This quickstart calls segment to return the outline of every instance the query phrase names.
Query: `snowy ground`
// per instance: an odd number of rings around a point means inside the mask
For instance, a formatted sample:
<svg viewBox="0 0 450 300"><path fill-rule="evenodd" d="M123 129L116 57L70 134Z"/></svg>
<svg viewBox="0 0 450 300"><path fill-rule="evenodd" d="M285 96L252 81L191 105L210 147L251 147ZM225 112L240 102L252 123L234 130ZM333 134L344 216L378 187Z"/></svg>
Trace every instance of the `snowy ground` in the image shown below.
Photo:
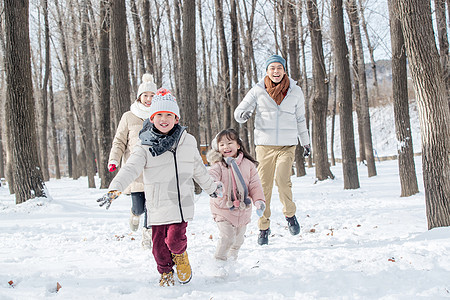
<svg viewBox="0 0 450 300"><path fill-rule="evenodd" d="M218 231L210 216L207 194L198 195L196 217L188 226L188 251L193 270L193 279L189 284L162 288L158 286L159 277L151 252L140 247L141 230L133 234L128 227L130 197L122 196L114 202L109 211L99 207L95 200L103 194L104 190L86 188L86 177L76 181L69 179L51 180L47 185L54 200L33 200L16 206L6 187L0 188L0 299L38 299L49 298L74 299L246 299L433 299L450 297L450 228L440 228L427 231L420 158L415 161L420 183L420 194L407 198L401 198L396 160L377 163L378 177L367 178L365 167L360 167L361 189L344 191L340 164L332 169L337 179L314 184L313 169L308 169L308 176L301 178L293 177L293 188L298 209L297 215L302 226L301 235L290 236L282 215L277 193L274 193L273 208L272 235L267 246L258 246L256 242L257 235L256 214L247 230L247 237L233 272L226 278L214 278L211 261L217 240ZM57 282L61 287L57 293Z"/></svg>
<svg viewBox="0 0 450 300"><path fill-rule="evenodd" d="M151 251L141 249L141 229L135 234L128 229L130 197L122 196L113 203L109 211L99 207L95 201L107 190L87 189L87 178L52 180L46 184L53 200L32 200L17 206L5 185L0 188L0 299L246 299L431 299L450 298L450 228L427 229L421 162L421 157L415 157L420 193L409 198L401 198L397 161L376 162L378 176L368 178L366 167L359 166L360 189L354 190L343 190L341 164L331 168L337 179L314 183L314 169L307 169L307 176L300 178L292 177L297 214L302 230L299 236L290 236L281 211L281 205L275 188L273 198L272 234L266 247L257 245L256 213L247 229L246 239L237 262L227 266L230 276L223 278L215 278L212 260L218 235L218 231L209 211L209 197L203 193L197 197L195 219L188 225L188 251L193 271L193 279L189 284L162 288L158 286L159 277ZM393 133L392 109L371 112L374 137L374 148L384 155L396 154L396 142ZM416 137L418 122L412 121L412 129L415 148L421 143Z"/></svg>

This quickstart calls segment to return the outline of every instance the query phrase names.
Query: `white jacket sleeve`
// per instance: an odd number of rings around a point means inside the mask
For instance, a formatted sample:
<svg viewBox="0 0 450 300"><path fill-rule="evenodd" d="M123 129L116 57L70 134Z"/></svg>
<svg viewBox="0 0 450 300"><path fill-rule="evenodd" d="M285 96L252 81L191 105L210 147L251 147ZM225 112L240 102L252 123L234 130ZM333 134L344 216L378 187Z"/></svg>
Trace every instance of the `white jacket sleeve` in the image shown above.
<svg viewBox="0 0 450 300"><path fill-rule="evenodd" d="M305 115L305 101L303 93L301 89L299 88L300 92L300 96L298 102L295 114L296 114L297 125L298 137L300 141L301 145L305 145L310 144L310 139L307 127Z"/></svg>
<svg viewBox="0 0 450 300"><path fill-rule="evenodd" d="M143 171L146 164L146 152L144 148L137 144L133 149L131 155L125 164L121 168L117 175L113 179L109 187L109 190L117 190L123 192Z"/></svg>
<svg viewBox="0 0 450 300"><path fill-rule="evenodd" d="M241 118L242 113L248 111L253 112L256 106L257 102L257 96L255 95L255 91L253 87L247 94L241 102L236 108L234 112L234 116L235 120L239 123L244 123L248 120Z"/></svg>

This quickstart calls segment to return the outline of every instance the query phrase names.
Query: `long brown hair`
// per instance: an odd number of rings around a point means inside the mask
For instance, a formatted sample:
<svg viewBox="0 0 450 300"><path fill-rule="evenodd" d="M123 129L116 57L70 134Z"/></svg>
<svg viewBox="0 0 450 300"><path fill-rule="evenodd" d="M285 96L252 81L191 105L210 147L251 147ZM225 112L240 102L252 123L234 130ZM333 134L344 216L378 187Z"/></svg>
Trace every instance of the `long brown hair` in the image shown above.
<svg viewBox="0 0 450 300"><path fill-rule="evenodd" d="M255 164L257 167L259 163L247 152L243 144L243 141L241 140L237 131L231 128L227 129L223 130L217 134L215 139L216 139L217 144L225 135L229 140L235 140L240 147L240 149L238 149L238 155L241 151L243 154L243 156Z"/></svg>

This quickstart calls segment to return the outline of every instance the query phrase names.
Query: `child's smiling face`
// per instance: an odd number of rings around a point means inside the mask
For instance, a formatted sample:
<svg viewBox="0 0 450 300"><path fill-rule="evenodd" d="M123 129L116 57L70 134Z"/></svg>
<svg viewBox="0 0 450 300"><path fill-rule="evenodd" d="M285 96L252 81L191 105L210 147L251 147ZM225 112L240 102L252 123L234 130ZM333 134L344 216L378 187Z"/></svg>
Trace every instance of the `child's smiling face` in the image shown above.
<svg viewBox="0 0 450 300"><path fill-rule="evenodd" d="M238 144L236 140L230 140L226 135L222 137L220 141L218 141L218 149L220 153L221 153L223 157L236 157L239 149L240 149L240 145Z"/></svg>
<svg viewBox="0 0 450 300"><path fill-rule="evenodd" d="M161 133L166 134L174 127L174 125L178 123L178 119L175 114L171 113L164 112L160 112L155 114L151 121L155 126Z"/></svg>

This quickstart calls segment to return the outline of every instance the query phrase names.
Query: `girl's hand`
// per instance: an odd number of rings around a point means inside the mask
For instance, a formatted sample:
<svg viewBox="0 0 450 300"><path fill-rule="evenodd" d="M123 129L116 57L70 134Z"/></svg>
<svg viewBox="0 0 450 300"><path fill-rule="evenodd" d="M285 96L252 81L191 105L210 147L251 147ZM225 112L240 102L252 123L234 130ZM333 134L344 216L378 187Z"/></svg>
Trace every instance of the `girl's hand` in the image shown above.
<svg viewBox="0 0 450 300"><path fill-rule="evenodd" d="M256 208L256 213L259 217L263 217L262 216L265 210L265 203L263 201L259 200L255 202L255 205L257 209Z"/></svg>
<svg viewBox="0 0 450 300"><path fill-rule="evenodd" d="M216 191L211 194L210 193L210 197L215 198L219 197L222 198L223 196L223 185L220 181L218 183L217 181L217 186Z"/></svg>

